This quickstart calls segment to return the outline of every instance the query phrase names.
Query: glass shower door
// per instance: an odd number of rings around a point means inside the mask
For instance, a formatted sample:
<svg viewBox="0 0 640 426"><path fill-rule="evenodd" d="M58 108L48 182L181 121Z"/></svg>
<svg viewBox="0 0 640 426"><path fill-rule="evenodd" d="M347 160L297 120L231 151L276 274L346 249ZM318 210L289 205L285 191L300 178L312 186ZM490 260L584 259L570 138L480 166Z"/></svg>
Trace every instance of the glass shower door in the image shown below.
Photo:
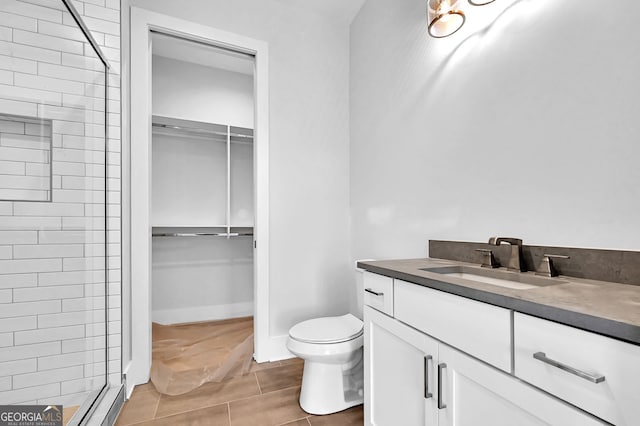
<svg viewBox="0 0 640 426"><path fill-rule="evenodd" d="M3 0L0 15L0 405L50 405L63 414L65 424L79 424L107 386L106 209L106 145L107 65L88 38L74 9L62 0Z"/></svg>

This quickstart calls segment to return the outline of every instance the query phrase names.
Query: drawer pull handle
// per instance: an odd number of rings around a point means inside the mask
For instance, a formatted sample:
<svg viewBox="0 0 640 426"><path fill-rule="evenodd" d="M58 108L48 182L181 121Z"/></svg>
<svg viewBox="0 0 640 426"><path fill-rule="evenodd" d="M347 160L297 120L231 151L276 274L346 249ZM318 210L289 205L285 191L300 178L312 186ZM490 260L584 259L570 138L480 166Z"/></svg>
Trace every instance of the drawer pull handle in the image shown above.
<svg viewBox="0 0 640 426"><path fill-rule="evenodd" d="M442 370L447 367L446 363L441 363L439 364L438 365L438 396L437 407L438 409L442 409L446 408L446 404L443 403L442 377Z"/></svg>
<svg viewBox="0 0 640 426"><path fill-rule="evenodd" d="M382 292L377 292L373 290L370 288L365 288L365 292L367 292L376 296L382 296L385 294Z"/></svg>
<svg viewBox="0 0 640 426"><path fill-rule="evenodd" d="M428 367L428 361L433 359L431 355L426 355L424 358L424 398L427 399L431 398L433 395L429 392L428 385L429 380Z"/></svg>
<svg viewBox="0 0 640 426"><path fill-rule="evenodd" d="M582 378L589 381L593 383L600 383L605 381L605 376L601 375L593 375L574 368L562 363L552 359L548 358L545 353L541 352L537 352L533 354L533 358L553 366Z"/></svg>

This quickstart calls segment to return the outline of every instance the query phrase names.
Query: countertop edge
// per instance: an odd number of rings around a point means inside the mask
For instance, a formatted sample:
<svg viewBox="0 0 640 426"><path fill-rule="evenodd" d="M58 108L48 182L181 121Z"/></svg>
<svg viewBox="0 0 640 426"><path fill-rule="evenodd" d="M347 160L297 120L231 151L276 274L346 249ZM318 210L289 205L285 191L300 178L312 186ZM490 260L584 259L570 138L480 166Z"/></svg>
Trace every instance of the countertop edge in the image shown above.
<svg viewBox="0 0 640 426"><path fill-rule="evenodd" d="M483 290L466 287L447 282L425 278L385 267L372 265L365 262L357 262L357 267L364 270L448 293L500 307L588 331L636 345L640 345L640 327L630 324L596 316L520 299Z"/></svg>

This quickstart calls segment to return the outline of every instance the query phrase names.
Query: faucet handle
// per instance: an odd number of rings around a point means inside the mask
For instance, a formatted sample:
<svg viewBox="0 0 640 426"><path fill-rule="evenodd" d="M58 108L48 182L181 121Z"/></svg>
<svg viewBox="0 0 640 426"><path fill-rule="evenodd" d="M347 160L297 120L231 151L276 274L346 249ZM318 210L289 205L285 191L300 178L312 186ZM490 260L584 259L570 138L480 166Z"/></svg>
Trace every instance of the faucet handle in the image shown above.
<svg viewBox="0 0 640 426"><path fill-rule="evenodd" d="M492 250L479 248L474 250L480 252L483 256L483 261L481 265L482 267L489 268L497 268L498 266L493 255Z"/></svg>
<svg viewBox="0 0 640 426"><path fill-rule="evenodd" d="M553 259L570 259L570 257L565 255L547 254L543 254L543 258L538 269L540 270L536 272L536 275L541 275L550 277L554 277L558 275L557 271L553 264Z"/></svg>
<svg viewBox="0 0 640 426"><path fill-rule="evenodd" d="M522 246L523 242L523 240L519 238L511 237L490 237L487 244L499 246L500 244L504 242L509 244L512 245Z"/></svg>

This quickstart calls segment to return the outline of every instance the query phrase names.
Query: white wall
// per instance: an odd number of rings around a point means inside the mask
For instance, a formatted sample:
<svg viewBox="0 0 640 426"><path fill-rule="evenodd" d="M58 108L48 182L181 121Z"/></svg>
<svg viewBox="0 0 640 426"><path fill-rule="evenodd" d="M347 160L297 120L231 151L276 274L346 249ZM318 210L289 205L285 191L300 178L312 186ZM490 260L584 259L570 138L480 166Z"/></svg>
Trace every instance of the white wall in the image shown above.
<svg viewBox="0 0 640 426"><path fill-rule="evenodd" d="M196 1L185 2L134 0L133 5L265 41L269 44L270 106L270 313L271 336L286 335L289 328L298 321L320 315L344 313L348 308L347 291L350 281L348 214L348 90L348 29L346 24L335 24L326 17L282 4L278 0Z"/></svg>
<svg viewBox="0 0 640 426"><path fill-rule="evenodd" d="M153 261L152 290L152 318L154 322L169 324L223 319L251 315L253 311L253 254L252 239L240 237L229 239L214 237L192 237L182 238L157 237L153 239L152 252Z"/></svg>
<svg viewBox="0 0 640 426"><path fill-rule="evenodd" d="M226 137L221 137L215 141L203 138L185 138L154 131L153 135L152 226L226 226L227 170ZM253 129L254 111L253 80L252 76L154 55L152 70L152 110L154 115ZM253 146L249 144L231 143L231 226L253 226ZM162 43L161 37L155 42Z"/></svg>
<svg viewBox="0 0 640 426"><path fill-rule="evenodd" d="M152 226L226 226L227 220L227 151L226 142L212 140L164 135L154 132L152 139L152 196L151 219Z"/></svg>
<svg viewBox="0 0 640 426"><path fill-rule="evenodd" d="M253 80L252 76L194 64L153 55L153 93L152 106L154 114L178 118L249 128L253 128Z"/></svg>
<svg viewBox="0 0 640 426"><path fill-rule="evenodd" d="M353 257L396 258L425 256L428 239L484 241L491 235L521 236L529 244L632 249L640 249L640 227L636 218L640 207L640 145L637 140L640 133L640 57L638 53L640 3L630 0L617 2L612 14L604 11L600 2L579 0L501 0L483 7L467 6L467 25L454 36L437 40L426 35L425 0L368 0L351 27L350 111L351 121L351 202Z"/></svg>
<svg viewBox="0 0 640 426"><path fill-rule="evenodd" d="M253 315L253 240L250 236L229 239L216 237L179 238L171 237L154 237L152 241L152 321L164 324L170 324L214 320ZM152 226L227 226L227 161L226 142L209 140L202 138L184 138L153 133L152 142ZM243 188L233 185L231 196L250 203L240 208L238 203L232 203L231 225L237 225L238 212L245 212L249 222L243 225L253 226L252 179L253 158L250 144L247 150L232 150L232 166L240 164L231 175L232 182L251 183ZM243 154L243 158L236 158L238 152ZM224 228L219 228L218 232L223 232Z"/></svg>

